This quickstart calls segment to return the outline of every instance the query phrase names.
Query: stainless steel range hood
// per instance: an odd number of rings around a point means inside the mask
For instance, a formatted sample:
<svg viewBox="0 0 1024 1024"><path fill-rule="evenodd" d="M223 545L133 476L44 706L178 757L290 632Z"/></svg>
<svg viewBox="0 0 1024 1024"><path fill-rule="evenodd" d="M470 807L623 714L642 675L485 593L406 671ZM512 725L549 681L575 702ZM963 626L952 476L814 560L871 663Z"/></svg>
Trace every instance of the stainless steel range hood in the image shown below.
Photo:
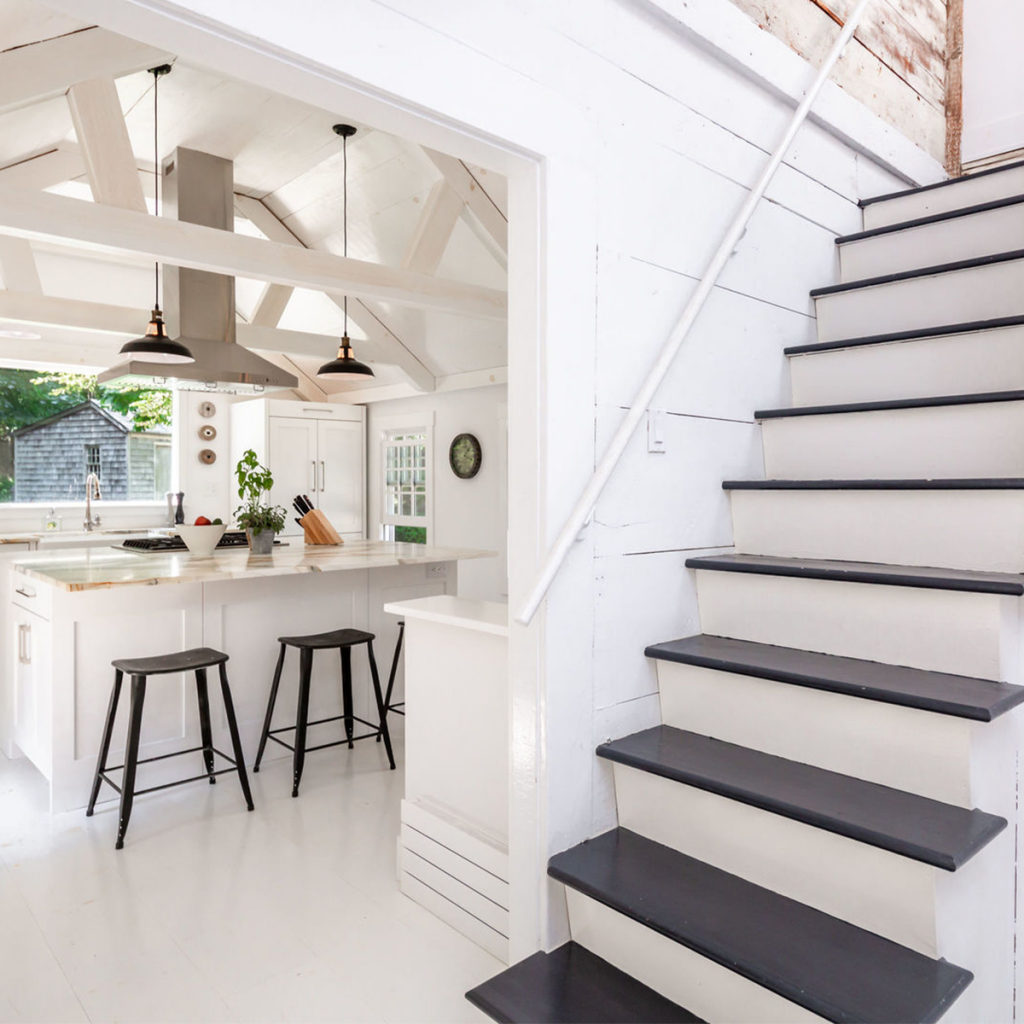
<svg viewBox="0 0 1024 1024"><path fill-rule="evenodd" d="M195 357L195 363L168 365L131 360L101 373L98 382L167 387L178 389L251 394L298 387L297 378L236 343L235 281L233 277L169 265L163 268L165 312L169 335L185 344ZM215 156L179 147L165 164L163 188L166 214L187 222L233 231L233 162Z"/></svg>

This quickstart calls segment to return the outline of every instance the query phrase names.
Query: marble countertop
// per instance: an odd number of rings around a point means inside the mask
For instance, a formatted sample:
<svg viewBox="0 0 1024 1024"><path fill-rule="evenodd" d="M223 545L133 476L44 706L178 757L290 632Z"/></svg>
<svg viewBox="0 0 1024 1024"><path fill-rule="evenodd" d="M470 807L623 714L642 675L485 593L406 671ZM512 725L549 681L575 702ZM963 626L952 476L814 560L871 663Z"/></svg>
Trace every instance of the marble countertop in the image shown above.
<svg viewBox="0 0 1024 1024"><path fill-rule="evenodd" d="M62 552L18 554L12 556L7 568L70 593L126 586L221 581L322 572L347 571L494 557L496 552L464 548L364 540L347 542L341 546L307 546L300 543L277 549L272 555L254 556L246 549L222 550L207 558L200 558L185 552L144 553L111 548L88 548Z"/></svg>
<svg viewBox="0 0 1024 1024"><path fill-rule="evenodd" d="M383 611L406 618L413 618L503 636L509 635L508 606L502 603L465 598L444 594L385 604Z"/></svg>

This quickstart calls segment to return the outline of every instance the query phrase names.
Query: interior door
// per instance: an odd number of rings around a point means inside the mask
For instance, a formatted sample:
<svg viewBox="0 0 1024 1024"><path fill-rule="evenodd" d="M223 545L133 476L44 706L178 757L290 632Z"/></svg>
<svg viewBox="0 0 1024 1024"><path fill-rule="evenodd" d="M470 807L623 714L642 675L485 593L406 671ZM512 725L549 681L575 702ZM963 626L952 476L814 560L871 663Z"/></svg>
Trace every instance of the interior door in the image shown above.
<svg viewBox="0 0 1024 1024"><path fill-rule="evenodd" d="M318 460L317 464L319 505L338 533L364 535L364 481L365 477L363 427L360 421L319 420L317 425L318 435Z"/></svg>
<svg viewBox="0 0 1024 1024"><path fill-rule="evenodd" d="M300 536L304 532L295 521L297 515L292 506L294 496L306 493L316 506L320 504L317 490L319 468L317 450L317 421L297 418L271 416L269 420L269 454L268 463L275 481L271 496L272 503L283 506L287 514L283 536Z"/></svg>

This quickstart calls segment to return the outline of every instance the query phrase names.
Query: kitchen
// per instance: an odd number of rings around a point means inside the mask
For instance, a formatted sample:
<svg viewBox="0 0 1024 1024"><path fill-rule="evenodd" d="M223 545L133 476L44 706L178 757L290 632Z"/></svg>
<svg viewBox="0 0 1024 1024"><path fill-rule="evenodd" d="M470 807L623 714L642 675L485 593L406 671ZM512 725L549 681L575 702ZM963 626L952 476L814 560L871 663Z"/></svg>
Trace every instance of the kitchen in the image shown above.
<svg viewBox="0 0 1024 1024"><path fill-rule="evenodd" d="M388 790L387 836L392 884L498 958L508 960L507 911L480 927L473 878L507 860L507 765L507 728L506 653L507 403L504 318L452 312L424 285L424 306L224 274L158 260L153 325L142 340L154 267L142 258L5 235L0 238L0 274L9 297L24 290L26 253L49 308L38 313L0 305L0 369L58 411L4 427L11 483L0 509L0 572L4 579L0 752L38 808L62 828L83 826L111 858L159 846L181 800L190 799L204 822L217 804L244 813L246 803L228 772L245 765L260 813L262 789L299 792L295 753L270 740L302 718L310 724L303 795L342 785L348 757L361 773L405 776ZM163 218L349 259L348 231L356 257L402 267L421 285L429 277L453 293L499 295L506 278L501 248L461 194L459 175L488 183L489 218L505 203L500 177L360 124L354 135L332 130L335 117L175 62L165 72L137 71L114 80L125 117L117 132L96 126L110 110L110 89L72 89L62 117L40 110L88 156L83 169L50 186L50 195L117 206L128 192ZM208 648L224 654L233 703L181 668L152 676L136 723L126 683L118 705L110 701L115 661L128 666ZM465 738L451 706L472 707L481 670L494 684L463 756L487 763L488 792L462 793L444 752ZM259 531L242 530L239 466L247 457L274 480L249 496L255 508L284 510L269 553L259 553ZM365 641L305 659L277 640L340 631L372 634L370 658ZM125 413L111 396L126 391L167 395L165 423L140 431L138 406ZM443 845L460 847L469 875L439 900L440 870L425 850ZM153 338L184 346L193 360L173 365L146 360ZM219 787L168 789L196 772L215 749ZM281 159L276 136L290 125L304 148ZM138 775L133 785L118 771L134 733ZM319 372L339 348L356 373ZM125 153L136 164L135 183L123 183ZM345 750L351 726L370 742ZM218 102L195 112L195 98L212 91ZM103 191L121 171L121 199ZM127 803L120 790L158 791ZM129 464L121 487L114 447ZM267 706L272 686L277 699L272 734ZM222 141L224 124L234 117L238 135ZM352 673L343 686L336 650ZM58 391L83 386L80 403ZM157 451L132 452L151 436Z"/></svg>

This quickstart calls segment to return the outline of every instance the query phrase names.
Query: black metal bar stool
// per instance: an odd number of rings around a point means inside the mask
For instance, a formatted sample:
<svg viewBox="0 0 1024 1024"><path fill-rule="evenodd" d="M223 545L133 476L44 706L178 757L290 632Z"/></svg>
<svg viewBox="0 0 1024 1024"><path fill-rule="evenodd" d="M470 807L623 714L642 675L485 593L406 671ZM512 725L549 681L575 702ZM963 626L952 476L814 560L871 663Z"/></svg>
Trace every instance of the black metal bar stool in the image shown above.
<svg viewBox="0 0 1024 1024"><path fill-rule="evenodd" d="M399 620L398 624L399 632L391 666L388 684L384 700L385 714L392 713L398 714L404 717L405 713L404 709L405 705L404 701L392 704L391 700L395 683L403 642L405 626L405 620Z"/></svg>
<svg viewBox="0 0 1024 1024"><path fill-rule="evenodd" d="M386 712L373 647L374 634L355 629L347 628L319 634L279 638L280 652L273 679L260 743L253 770L258 773L268 738L293 751L293 797L297 797L306 753L344 744L351 748L355 741L374 737L383 740L391 769L396 768L386 720ZM310 722L308 718L311 676L314 650L339 649L341 658L343 714ZM292 726L270 729L286 654L288 646L300 650L300 672L296 724ZM366 644L373 687L379 719L376 724L353 715L351 653L352 646ZM344 721L346 739L306 747L307 727L340 720ZM294 746L279 739L276 733L295 731ZM358 722L374 731L358 736L354 735L354 722Z"/></svg>
<svg viewBox="0 0 1024 1024"><path fill-rule="evenodd" d="M229 656L209 648L199 648L162 656L114 660L115 677L102 738L92 790L86 813L92 817L102 781L120 793L120 810L116 849L123 847L135 796L177 786L207 778L214 785L216 775L236 771L249 812L254 809L225 666ZM202 745L187 750L139 760L138 756L144 703L148 676L194 671L196 680ZM135 780L138 765L184 755L202 751L206 770L204 774L135 791ZM213 747L206 668L218 666L226 717L233 746L233 758ZM106 765L124 674L131 676L129 726L124 765L110 767ZM229 762L231 767L215 771L214 754ZM122 783L119 787L106 773L123 769Z"/></svg>

